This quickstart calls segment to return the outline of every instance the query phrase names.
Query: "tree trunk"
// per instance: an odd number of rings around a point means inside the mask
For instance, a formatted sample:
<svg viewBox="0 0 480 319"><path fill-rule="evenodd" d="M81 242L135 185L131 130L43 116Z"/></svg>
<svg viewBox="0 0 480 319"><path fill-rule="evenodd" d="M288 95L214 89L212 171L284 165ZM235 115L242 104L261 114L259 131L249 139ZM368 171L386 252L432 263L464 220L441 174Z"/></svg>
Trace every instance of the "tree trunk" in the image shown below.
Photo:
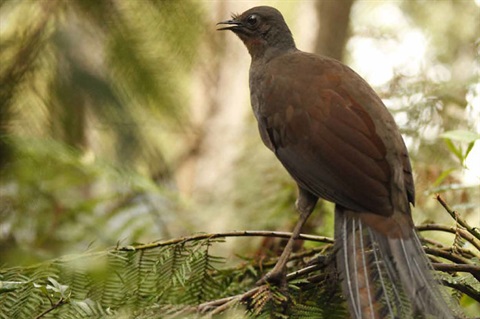
<svg viewBox="0 0 480 319"><path fill-rule="evenodd" d="M322 55L334 58L338 60L342 61L344 57L344 50L348 37L349 32L350 12L354 0L322 0L317 2L316 6L319 22L319 28L315 46L315 52Z"/></svg>

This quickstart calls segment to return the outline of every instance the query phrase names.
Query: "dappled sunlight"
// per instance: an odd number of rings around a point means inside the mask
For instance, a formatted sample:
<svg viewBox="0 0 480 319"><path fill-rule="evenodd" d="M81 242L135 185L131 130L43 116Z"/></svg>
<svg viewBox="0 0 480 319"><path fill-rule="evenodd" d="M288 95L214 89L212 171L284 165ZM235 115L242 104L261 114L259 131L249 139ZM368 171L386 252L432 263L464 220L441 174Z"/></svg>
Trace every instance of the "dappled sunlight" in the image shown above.
<svg viewBox="0 0 480 319"><path fill-rule="evenodd" d="M400 8L392 2L374 3L363 3L359 2L352 18L354 22L354 34L347 45L352 60L351 65L359 73L374 87L378 87L392 80L396 73L400 73L405 76L417 76L423 72L427 55L428 39L420 29L416 28Z"/></svg>

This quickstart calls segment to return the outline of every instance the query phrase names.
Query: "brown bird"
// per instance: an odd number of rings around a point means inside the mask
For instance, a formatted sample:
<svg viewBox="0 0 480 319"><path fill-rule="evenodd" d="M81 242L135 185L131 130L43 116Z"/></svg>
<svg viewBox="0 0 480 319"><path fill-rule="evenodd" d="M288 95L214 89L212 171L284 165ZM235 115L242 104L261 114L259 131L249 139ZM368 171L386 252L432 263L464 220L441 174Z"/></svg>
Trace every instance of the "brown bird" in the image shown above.
<svg viewBox="0 0 480 319"><path fill-rule="evenodd" d="M263 143L273 152L296 182L299 190L296 205L300 217L292 236L275 267L263 279L272 282L284 280L286 265L295 239L320 198L335 202L335 219L336 259L342 282L343 291L353 318L411 318L417 314L433 316L437 318L455 318L457 312L433 277L432 269L414 229L410 204L414 204L415 196L411 165L406 147L392 116L369 84L351 69L338 61L298 50L291 33L280 12L273 7L256 7L219 24L228 26L217 29L233 31L245 44L252 58L249 79L251 102Z"/></svg>

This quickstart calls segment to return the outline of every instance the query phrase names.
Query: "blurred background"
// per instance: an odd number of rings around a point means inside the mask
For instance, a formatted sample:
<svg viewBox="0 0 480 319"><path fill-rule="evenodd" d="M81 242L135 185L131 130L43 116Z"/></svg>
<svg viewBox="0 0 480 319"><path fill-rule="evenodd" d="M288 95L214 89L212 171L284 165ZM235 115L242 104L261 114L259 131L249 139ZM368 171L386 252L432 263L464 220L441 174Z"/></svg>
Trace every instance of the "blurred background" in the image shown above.
<svg viewBox="0 0 480 319"><path fill-rule="evenodd" d="M480 225L480 143L474 144L480 137L480 0L406 1L243 1L67 0L0 0L0 263L5 267L30 264L68 254L77 254L88 250L177 237L202 232L259 229L290 231L297 218L294 208L296 186L270 152L262 145L250 107L248 85L249 56L241 41L230 32L216 32L215 23L257 5L271 5L282 11L300 49L327 55L344 61L371 83L394 115L410 150L417 189L416 222L453 223L432 195L439 193L473 225ZM304 231L329 236L333 235L332 204L321 202ZM259 239L232 239L223 247L225 256L237 254L253 255L262 244Z"/></svg>

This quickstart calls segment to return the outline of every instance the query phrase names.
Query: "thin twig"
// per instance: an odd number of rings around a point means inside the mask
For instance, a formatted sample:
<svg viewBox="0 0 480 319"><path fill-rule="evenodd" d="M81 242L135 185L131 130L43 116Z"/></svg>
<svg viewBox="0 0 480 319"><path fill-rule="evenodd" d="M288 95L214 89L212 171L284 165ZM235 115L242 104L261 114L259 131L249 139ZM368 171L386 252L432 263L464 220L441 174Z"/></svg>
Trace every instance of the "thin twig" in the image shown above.
<svg viewBox="0 0 480 319"><path fill-rule="evenodd" d="M441 257L445 259L449 260L457 264L461 264L470 265L474 268L471 269L476 269L475 267L479 268L478 267L470 263L470 260L462 257L456 254L446 250L429 247L425 248L426 253L436 256ZM480 271L472 271L474 272L470 272L476 279L480 281Z"/></svg>
<svg viewBox="0 0 480 319"><path fill-rule="evenodd" d="M474 300L475 300L480 303L480 292L476 290L476 289L469 285L466 285L452 281L448 280L442 280L443 285L447 286L459 291L468 296Z"/></svg>
<svg viewBox="0 0 480 319"><path fill-rule="evenodd" d="M426 238L422 238L422 242L424 242L428 244L432 247L443 250L449 252L453 252L458 254L462 257L469 259L474 258L479 258L480 260L480 255L471 250L466 248L458 247L447 246L439 242Z"/></svg>
<svg viewBox="0 0 480 319"><path fill-rule="evenodd" d="M38 319L43 317L52 311L58 308L63 305L68 303L67 299L61 298L54 304L52 304L52 306L48 309L42 312L42 313L35 317L35 319Z"/></svg>
<svg viewBox="0 0 480 319"><path fill-rule="evenodd" d="M434 247L425 247L424 249L426 253L430 254L431 255L440 257L451 261L455 263L466 264L470 264L470 260L453 252L449 249L448 250L436 248Z"/></svg>
<svg viewBox="0 0 480 319"><path fill-rule="evenodd" d="M239 302L243 301L257 293L260 289L265 289L266 284L261 286L255 287L251 289L244 293L224 298L211 301L207 302L201 304L196 307L200 313L204 313L211 309L213 309L217 307L219 307L227 303L229 304L235 301Z"/></svg>
<svg viewBox="0 0 480 319"><path fill-rule="evenodd" d="M316 264L315 265L311 265L301 269L293 272L287 275L287 280L291 280L305 275L317 270L324 268L324 265Z"/></svg>
<svg viewBox="0 0 480 319"><path fill-rule="evenodd" d="M458 234L467 241L471 244L480 252L480 241L479 241L469 232L462 228L451 226L436 224L423 224L425 225L420 225L416 227L418 231L442 231L454 234Z"/></svg>
<svg viewBox="0 0 480 319"><path fill-rule="evenodd" d="M457 212L453 210L439 194L436 194L436 199L455 220L457 223L463 227L471 234L479 240L480 240L480 233L475 229L468 224Z"/></svg>

